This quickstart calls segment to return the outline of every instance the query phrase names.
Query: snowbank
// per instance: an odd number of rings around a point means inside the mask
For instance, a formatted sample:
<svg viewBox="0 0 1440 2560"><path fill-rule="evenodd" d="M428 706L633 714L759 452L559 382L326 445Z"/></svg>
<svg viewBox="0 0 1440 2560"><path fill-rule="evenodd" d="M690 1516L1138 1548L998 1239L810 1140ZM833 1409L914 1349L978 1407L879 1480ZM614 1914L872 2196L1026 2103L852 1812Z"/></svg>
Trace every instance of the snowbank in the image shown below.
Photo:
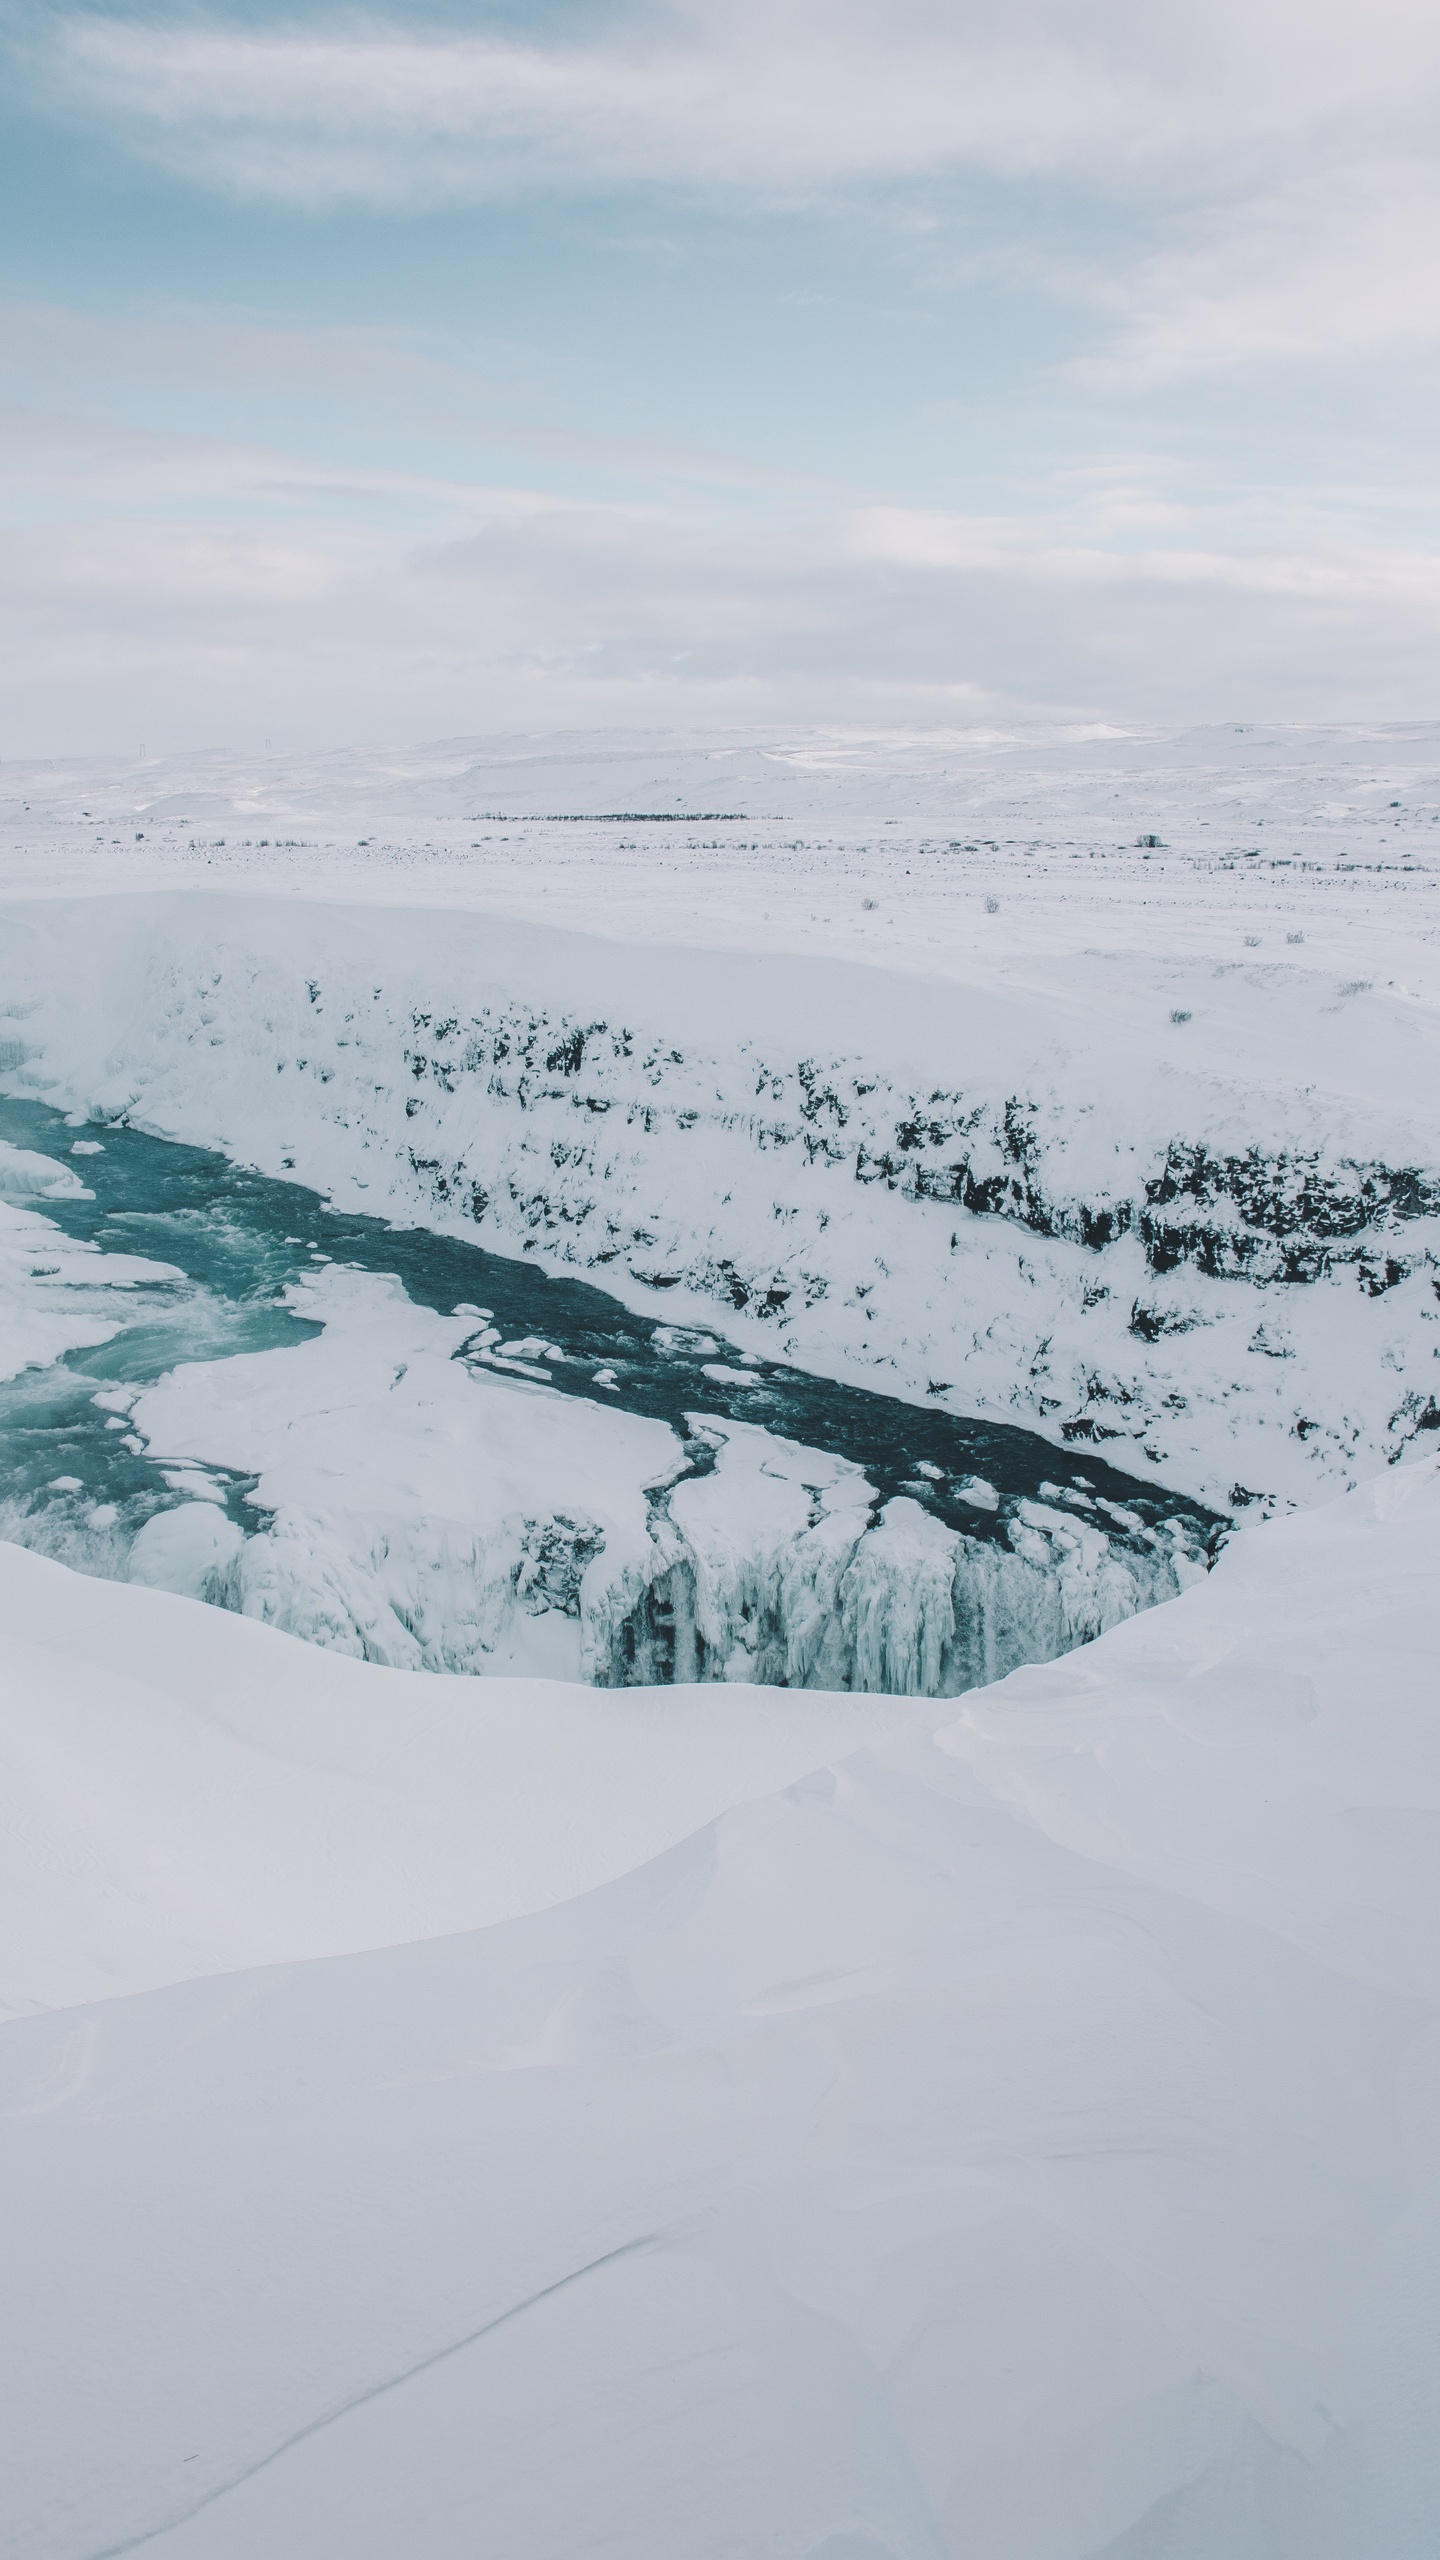
<svg viewBox="0 0 1440 2560"><path fill-rule="evenodd" d="M607 1694L544 1680L470 1680L367 1666L250 1621L154 1590L92 1579L0 1541L4 1676L0 1702L0 2017L126 1995L177 1980L445 1935L564 1901L653 1857L731 1804L784 1784L835 1752L934 1715L920 1703L730 1689Z"/></svg>
<svg viewBox="0 0 1440 2560"><path fill-rule="evenodd" d="M95 1842L113 1806L148 1897L137 1980L226 1949L189 1894L157 1891L207 1797L261 1845L219 1875L285 1963L10 2022L0 2039L7 2108L5 2270L11 2451L1 2489L9 2548L58 2560L152 2541L179 2560L340 2548L352 2559L735 2553L1005 2560L1344 2560L1425 2550L1440 2506L1432 2341L1440 2252L1440 1727L1435 1712L1440 1472L1424 1463L1315 1513L1245 1533L1203 1585L1063 1662L889 1728L750 1805L735 1805L765 1723L760 1692L707 1692L745 1731L702 1829L580 1898L478 1931L316 1961L349 1928L458 1911L454 1864L427 1906L414 1874L471 1835L501 1845L491 1750L565 1784L537 1838L566 1826L579 1869L629 1801L595 1754L564 1780L580 1734L690 1726L682 1703L536 1692L531 1729L502 1690L418 1683L309 1653L238 1619L5 1556L6 1610L29 1613L27 1760L5 1800L45 1871L57 1946L84 1898L111 1939ZM898 1711L787 1693L762 1703L794 1726ZM335 1891L314 1869L322 1806L333 1814ZM150 1767L182 1773L131 1832Z"/></svg>

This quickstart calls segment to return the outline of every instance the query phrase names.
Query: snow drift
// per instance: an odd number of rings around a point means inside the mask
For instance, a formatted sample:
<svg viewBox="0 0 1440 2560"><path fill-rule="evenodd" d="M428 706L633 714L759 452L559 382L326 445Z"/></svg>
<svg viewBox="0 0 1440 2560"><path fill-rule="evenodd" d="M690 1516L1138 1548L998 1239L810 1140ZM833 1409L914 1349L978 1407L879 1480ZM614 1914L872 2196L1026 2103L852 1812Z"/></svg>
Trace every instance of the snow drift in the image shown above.
<svg viewBox="0 0 1440 2560"><path fill-rule="evenodd" d="M1425 2550L1439 2509L1432 2311L1440 2272L1440 1731L1434 1709L1440 1473L1421 1463L1318 1512L1242 1534L1203 1585L1069 1658L937 1711L837 1700L842 1754L743 1805L715 1769L714 1819L664 1848L663 1805L685 1755L666 1755L653 1789L655 1858L552 1907L458 1935L317 1958L316 1943L364 1945L368 1873L379 1934L427 1908L414 1798L481 1846L494 1761L471 1747L475 1722L519 1736L507 1690L431 1684L417 1779L403 1676L302 1652L261 1627L12 1556L5 1594L28 1634L5 1803L30 1856L35 1923L107 1957L116 1893L148 1889L141 1983L194 1965L200 1864L184 1855L193 1800L251 1766L234 1831L254 1834L267 1914L255 1913L237 1850L214 1883L288 1961L13 2020L4 2030L6 2300L6 2547L55 2560L150 2545L183 2560L342 2547L350 2556L775 2554L1006 2560L1344 2560ZM535 1698L583 1888L588 1848L618 1816L563 1773L590 1720L692 1717L691 1699L584 1698L566 1728L547 1692ZM195 1776L155 1799L122 1888L120 1821L93 1898L73 1882L155 1753ZM325 1923L308 1830L333 1786L344 1916ZM746 1719L728 1775L755 1779L762 1693L735 1693ZM810 1737L828 1701L786 1693L763 1702ZM155 1895L172 1858L189 1889Z"/></svg>

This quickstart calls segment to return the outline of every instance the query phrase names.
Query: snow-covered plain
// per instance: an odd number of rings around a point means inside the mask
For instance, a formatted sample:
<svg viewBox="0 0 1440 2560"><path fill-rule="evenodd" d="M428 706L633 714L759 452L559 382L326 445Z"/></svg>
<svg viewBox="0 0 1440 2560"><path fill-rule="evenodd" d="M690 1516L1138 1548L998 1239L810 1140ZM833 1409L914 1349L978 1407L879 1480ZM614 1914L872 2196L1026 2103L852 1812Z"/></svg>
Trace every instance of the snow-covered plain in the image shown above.
<svg viewBox="0 0 1440 2560"><path fill-rule="evenodd" d="M1205 1583L1067 1659L946 1707L757 1690L615 1694L417 1678L340 1660L223 1613L0 1553L7 1646L6 1813L20 1915L4 1937L12 2018L0 2036L5 2113L3 2542L24 2560L84 2560L141 2547L188 2560L343 2551L353 2560L789 2555L812 2560L1385 2560L1431 2550L1440 2501L1435 2302L1440 2275L1440 1728L1435 1709L1440 1471L1422 1460L1328 1507L1243 1532Z"/></svg>
<svg viewBox="0 0 1440 2560"><path fill-rule="evenodd" d="M1440 732L1073 737L464 745L401 757L23 775L6 812L1 1027L13 1089L223 1147L373 1211L423 1220L589 1273L638 1306L659 1303L828 1373L1019 1420L1226 1508L1317 1499L1388 1461L1437 1415L1437 1052Z"/></svg>

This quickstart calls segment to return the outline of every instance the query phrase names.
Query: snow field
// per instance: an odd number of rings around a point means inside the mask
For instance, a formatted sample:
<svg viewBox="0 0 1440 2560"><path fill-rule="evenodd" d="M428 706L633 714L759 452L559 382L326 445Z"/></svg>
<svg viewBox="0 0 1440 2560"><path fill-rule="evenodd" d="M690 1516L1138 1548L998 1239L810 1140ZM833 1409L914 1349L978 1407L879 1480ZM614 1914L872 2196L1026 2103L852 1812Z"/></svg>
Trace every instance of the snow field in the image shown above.
<svg viewBox="0 0 1440 2560"><path fill-rule="evenodd" d="M27 2201L4 2229L15 2448L1 2488L9 2548L59 2559L145 2543L188 2560L342 2547L357 2560L495 2553L997 2555L997 2560L1335 2560L1424 2549L1440 2484L1428 2412L1440 2252L1436 1645L1440 1474L1433 1461L1233 1542L1206 1583L1069 1658L943 1708L708 1690L716 1795L696 1831L691 1701L422 1682L303 1650L243 1620L4 1555L6 1624L25 1634L18 1782L5 1795L74 1998L121 1941L115 1910L139 1911L125 1959L137 1984L223 1962L247 1932L283 1961L12 2020L1 2037L9 2190ZM522 1871L512 1831L546 1867L552 1907L456 1934L340 1955L346 1935L439 1919ZM604 1768L643 1731L641 1811ZM630 1868L586 1892L628 1819ZM548 1863L563 1820L579 1899ZM800 1768L826 1713L840 1749Z"/></svg>
<svg viewBox="0 0 1440 2560"><path fill-rule="evenodd" d="M1297 730L1018 730L455 741L406 751L7 770L0 863L15 899L79 894L66 916L6 918L0 950L0 1061L26 1088L138 1114L352 1197L572 1264L647 1308L664 1281L701 1321L846 1376L1076 1434L1212 1503L1310 1501L1395 1455L1435 1411L1436 1007L1440 999L1440 730ZM226 907L171 900L124 925L101 892L223 888Z"/></svg>

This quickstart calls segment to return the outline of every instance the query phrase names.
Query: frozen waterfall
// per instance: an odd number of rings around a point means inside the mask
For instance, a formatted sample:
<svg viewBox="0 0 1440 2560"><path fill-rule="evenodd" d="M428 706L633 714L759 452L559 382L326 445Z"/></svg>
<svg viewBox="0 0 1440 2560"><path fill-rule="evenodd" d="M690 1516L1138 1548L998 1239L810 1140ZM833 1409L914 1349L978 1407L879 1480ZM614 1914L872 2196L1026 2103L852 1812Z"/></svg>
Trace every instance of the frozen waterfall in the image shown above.
<svg viewBox="0 0 1440 2560"><path fill-rule="evenodd" d="M748 1426L693 1417L690 1470L651 1492L644 1536L607 1538L605 1526L577 1510L540 1520L510 1514L480 1526L282 1507L264 1529L221 1550L196 1541L192 1592L333 1649L397 1667L476 1673L521 1669L611 1686L724 1680L901 1694L954 1695L1026 1663L1050 1660L1204 1576L1205 1560L1183 1522L1130 1532L1067 1507L1003 1502L979 1535L953 1530L907 1495L880 1504L858 1467Z"/></svg>

